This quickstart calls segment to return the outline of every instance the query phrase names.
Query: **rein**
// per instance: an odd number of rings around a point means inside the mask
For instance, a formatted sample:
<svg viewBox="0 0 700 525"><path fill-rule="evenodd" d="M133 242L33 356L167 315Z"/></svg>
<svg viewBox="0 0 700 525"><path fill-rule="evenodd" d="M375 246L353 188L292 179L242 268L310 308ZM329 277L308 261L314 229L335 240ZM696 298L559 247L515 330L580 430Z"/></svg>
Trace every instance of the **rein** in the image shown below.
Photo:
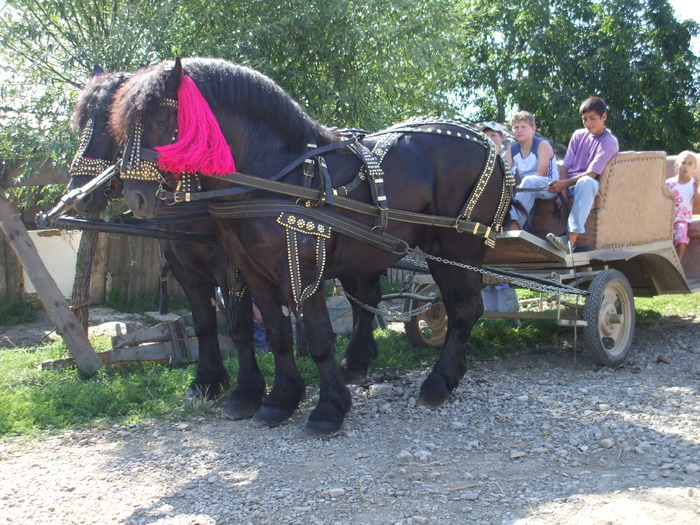
<svg viewBox="0 0 700 525"><path fill-rule="evenodd" d="M280 180L295 168L312 158L326 152L335 150L359 143L354 137L305 152L270 178L264 178L239 172L221 177L225 181L241 186L193 193L163 190L158 190L158 197L165 201L174 203L198 201L243 194L257 190L262 190L306 200L307 208L313 204L330 203L328 190L316 189L283 182ZM339 190L345 190L347 185L337 189L332 189L332 205L379 219L385 214L389 220L437 227L454 228L461 232L467 233L484 238L489 245L494 245L497 234L496 228L465 218L467 210L463 209L459 217L437 216L379 207L340 195ZM221 207L217 204L209 206L213 216L215 208L217 216L222 217L225 208L230 214L235 206L241 206L240 202ZM142 149L143 160L157 161L157 151ZM487 177L481 177L478 186L479 191L483 190ZM490 161L489 167L492 172L494 161ZM267 216L272 211L268 209ZM470 204L476 201L471 199Z"/></svg>
<svg viewBox="0 0 700 525"><path fill-rule="evenodd" d="M474 221L443 216L434 216L394 209L388 209L388 219L398 221L438 227L458 227L463 231L489 239L495 239L497 233L493 228ZM323 191L316 189L306 188L291 184L239 173L226 177L226 180L249 187L270 191L293 197L315 202L323 198ZM352 211L378 217L381 212L376 206L346 197L335 195L333 205ZM219 196L231 195L230 191L239 188L233 188L198 194L192 194L193 197L209 193L215 193ZM228 204L232 207L242 204L237 202ZM211 198L211 194L202 198Z"/></svg>
<svg viewBox="0 0 700 525"><path fill-rule="evenodd" d="M221 177L219 179L248 187L240 187L206 191L193 192L159 190L158 196L161 200L170 201L174 203L195 201L227 196L237 195L260 189L268 189L255 183L249 184L236 180L240 176L244 176L250 181L267 181L274 182L278 181L309 159L327 152L344 148L358 140L354 137L329 144L306 152L295 159L279 171L275 175L268 179L251 175L245 175L239 172ZM158 157L158 152L154 150L141 148L141 159L157 163ZM298 187L288 183L289 187Z"/></svg>

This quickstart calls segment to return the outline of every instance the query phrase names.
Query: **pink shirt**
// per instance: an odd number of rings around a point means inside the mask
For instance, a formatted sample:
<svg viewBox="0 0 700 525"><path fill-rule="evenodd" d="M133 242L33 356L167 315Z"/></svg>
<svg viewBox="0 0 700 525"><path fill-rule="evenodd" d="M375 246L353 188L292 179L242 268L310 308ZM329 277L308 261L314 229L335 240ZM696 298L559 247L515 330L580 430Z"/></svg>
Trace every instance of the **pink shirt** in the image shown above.
<svg viewBox="0 0 700 525"><path fill-rule="evenodd" d="M669 178L665 182L675 197L675 217L674 222L684 221L685 222L692 222L693 208L693 199L695 192L694 182L692 179L688 182L683 184L678 182L675 178Z"/></svg>
<svg viewBox="0 0 700 525"><path fill-rule="evenodd" d="M568 169L567 178L591 171L599 175L603 172L604 168L608 161L614 157L619 151L618 139L607 129L597 135L593 135L584 128L574 132L570 141L563 163Z"/></svg>

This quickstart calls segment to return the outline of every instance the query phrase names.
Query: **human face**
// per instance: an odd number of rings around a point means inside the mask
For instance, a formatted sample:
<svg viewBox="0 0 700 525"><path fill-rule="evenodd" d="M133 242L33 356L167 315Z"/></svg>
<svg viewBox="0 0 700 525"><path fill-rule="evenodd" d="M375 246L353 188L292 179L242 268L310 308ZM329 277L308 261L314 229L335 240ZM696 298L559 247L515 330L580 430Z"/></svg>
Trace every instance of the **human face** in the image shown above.
<svg viewBox="0 0 700 525"><path fill-rule="evenodd" d="M681 160L680 158L676 165L677 173L680 178L689 178L695 170L697 165L696 159L694 155L685 155Z"/></svg>
<svg viewBox="0 0 700 525"><path fill-rule="evenodd" d="M602 117L594 111L588 111L581 115L583 124L586 129L593 135L598 135L606 129L604 124L607 118L607 113L603 113Z"/></svg>
<svg viewBox="0 0 700 525"><path fill-rule="evenodd" d="M516 140L520 143L530 141L533 139L536 129L536 127L531 125L525 121L516 121L512 126L513 134Z"/></svg>
<svg viewBox="0 0 700 525"><path fill-rule="evenodd" d="M502 135L498 132L494 130L486 129L488 130L484 130L484 134L492 140L499 149L502 147L502 143L503 139Z"/></svg>

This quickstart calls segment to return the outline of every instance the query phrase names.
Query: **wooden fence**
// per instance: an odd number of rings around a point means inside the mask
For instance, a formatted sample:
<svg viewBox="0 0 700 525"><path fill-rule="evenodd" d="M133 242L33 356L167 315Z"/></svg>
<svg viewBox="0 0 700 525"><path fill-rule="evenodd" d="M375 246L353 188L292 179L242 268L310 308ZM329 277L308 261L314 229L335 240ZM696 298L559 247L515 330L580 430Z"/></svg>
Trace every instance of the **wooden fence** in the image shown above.
<svg viewBox="0 0 700 525"><path fill-rule="evenodd" d="M161 257L157 241L152 239L100 233L94 259L91 279L90 300L91 304L101 304L105 302L110 290L118 290L122 299L129 300L141 294L150 293L158 289L161 270ZM24 274L20 263L5 236L0 233L0 305L27 298L24 285ZM173 276L169 276L167 280L169 295L172 300L186 303L186 295Z"/></svg>
<svg viewBox="0 0 700 525"><path fill-rule="evenodd" d="M94 304L104 303L110 290L119 289L122 298L128 300L141 293L149 293L158 289L161 269L161 259L157 241L150 239L100 233L93 263L90 294L90 301ZM41 186L49 184L68 184L67 167L46 161L37 175L22 177L25 162L0 158L0 189L16 186ZM0 233L0 305L25 298L24 273L20 263L4 234ZM186 303L185 293L171 275L167 280L170 299ZM30 228L37 210L31 210L21 213L23 222Z"/></svg>
<svg viewBox="0 0 700 525"><path fill-rule="evenodd" d="M0 306L10 302L14 302L21 298L24 290L23 275L23 269L15 253L4 234L0 232Z"/></svg>

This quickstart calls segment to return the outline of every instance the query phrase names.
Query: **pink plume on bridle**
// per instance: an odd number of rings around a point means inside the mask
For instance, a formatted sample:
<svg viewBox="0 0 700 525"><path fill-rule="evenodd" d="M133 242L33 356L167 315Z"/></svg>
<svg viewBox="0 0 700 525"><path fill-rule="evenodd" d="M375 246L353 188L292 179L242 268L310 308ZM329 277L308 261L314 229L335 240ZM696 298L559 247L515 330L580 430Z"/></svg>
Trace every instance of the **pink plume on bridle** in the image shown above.
<svg viewBox="0 0 700 525"><path fill-rule="evenodd" d="M158 165L161 169L175 174L186 173L197 173L210 176L222 176L236 172L231 150L222 133L219 125L208 104L192 79L188 75L183 75L178 91L178 140L172 144L155 148L158 152Z"/></svg>

